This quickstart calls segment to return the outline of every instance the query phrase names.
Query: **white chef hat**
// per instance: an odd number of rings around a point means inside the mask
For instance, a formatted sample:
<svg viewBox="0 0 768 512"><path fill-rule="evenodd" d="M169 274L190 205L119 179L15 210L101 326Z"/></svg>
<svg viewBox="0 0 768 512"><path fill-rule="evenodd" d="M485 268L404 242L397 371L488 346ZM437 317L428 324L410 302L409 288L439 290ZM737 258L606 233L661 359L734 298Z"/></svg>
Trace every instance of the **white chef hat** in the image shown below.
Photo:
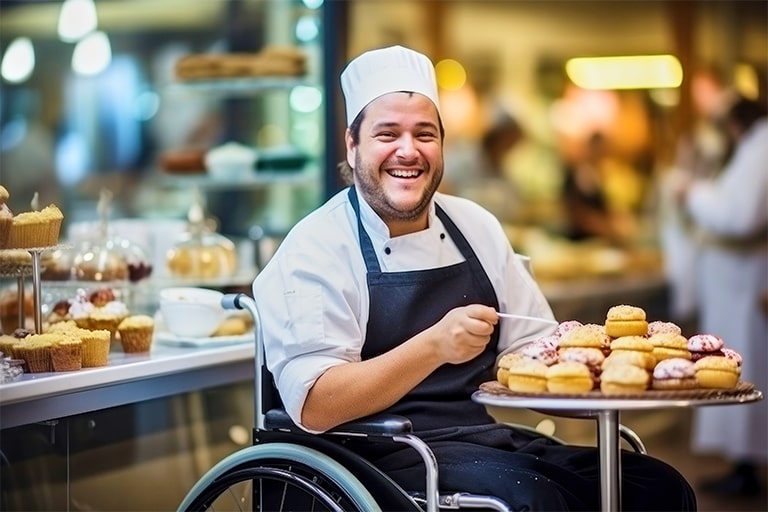
<svg viewBox="0 0 768 512"><path fill-rule="evenodd" d="M402 46L392 46L365 52L351 61L341 74L341 86L345 98L347 122L348 127L361 111L373 100L387 93L403 91L419 93L430 99L439 111L437 87L434 66L428 57L420 53Z"/></svg>

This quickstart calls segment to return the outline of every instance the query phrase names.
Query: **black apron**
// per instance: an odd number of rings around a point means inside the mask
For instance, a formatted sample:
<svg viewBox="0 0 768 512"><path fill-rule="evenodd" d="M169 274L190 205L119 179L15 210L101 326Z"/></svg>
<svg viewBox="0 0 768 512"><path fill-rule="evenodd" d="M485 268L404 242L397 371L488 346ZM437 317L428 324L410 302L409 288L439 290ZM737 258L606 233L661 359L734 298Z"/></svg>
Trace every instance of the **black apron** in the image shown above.
<svg viewBox="0 0 768 512"><path fill-rule="evenodd" d="M362 350L362 360L373 358L390 350L436 323L449 311L457 307L479 303L498 309L498 301L491 283L476 255L464 236L439 205L435 204L437 216L465 259L463 262L445 267L415 271L393 272L382 272L370 238L363 227L357 198L354 187L350 187L348 195L357 217L361 249L366 265L370 306L366 337ZM447 427L486 424L494 422L483 405L473 402L470 397L482 382L493 379L499 333L497 327L484 351L473 360L460 364L445 364L435 371L398 402L384 412L405 416L411 420L415 431L438 429Z"/></svg>

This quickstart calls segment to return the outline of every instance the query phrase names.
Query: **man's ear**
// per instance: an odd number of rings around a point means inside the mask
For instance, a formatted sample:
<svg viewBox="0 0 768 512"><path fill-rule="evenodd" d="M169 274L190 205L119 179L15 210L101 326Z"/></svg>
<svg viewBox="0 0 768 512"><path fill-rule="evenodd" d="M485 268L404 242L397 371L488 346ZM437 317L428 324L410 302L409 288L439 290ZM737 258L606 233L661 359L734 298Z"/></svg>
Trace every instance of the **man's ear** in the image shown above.
<svg viewBox="0 0 768 512"><path fill-rule="evenodd" d="M346 159L350 167L354 169L355 161L356 150L356 146L354 143L351 131L347 128L345 132Z"/></svg>

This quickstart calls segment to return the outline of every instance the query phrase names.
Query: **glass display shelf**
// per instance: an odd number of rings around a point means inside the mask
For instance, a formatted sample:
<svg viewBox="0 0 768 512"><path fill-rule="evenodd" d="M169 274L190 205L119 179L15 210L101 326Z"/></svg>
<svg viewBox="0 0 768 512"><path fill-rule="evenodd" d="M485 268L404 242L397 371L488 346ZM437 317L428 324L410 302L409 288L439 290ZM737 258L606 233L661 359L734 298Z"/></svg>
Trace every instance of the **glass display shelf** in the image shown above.
<svg viewBox="0 0 768 512"><path fill-rule="evenodd" d="M166 85L166 91L176 93L191 92L229 96L244 95L251 96L255 93L288 90L298 86L319 87L317 83L305 77L276 77L260 76L258 77L227 77L215 79L204 79L172 82Z"/></svg>

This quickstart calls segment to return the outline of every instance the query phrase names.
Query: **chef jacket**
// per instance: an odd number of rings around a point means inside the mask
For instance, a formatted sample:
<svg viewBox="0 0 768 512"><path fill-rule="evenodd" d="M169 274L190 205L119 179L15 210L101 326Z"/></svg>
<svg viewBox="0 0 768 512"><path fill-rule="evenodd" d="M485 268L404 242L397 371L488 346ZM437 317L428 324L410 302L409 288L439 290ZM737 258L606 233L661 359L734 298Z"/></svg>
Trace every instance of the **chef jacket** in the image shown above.
<svg viewBox="0 0 768 512"><path fill-rule="evenodd" d="M287 235L270 261L253 281L253 294L261 314L267 365L272 374L287 412L295 423L301 427L301 413L307 394L318 377L330 367L348 362L360 362L362 346L366 336L369 303L365 265L360 249L356 216L344 189L296 224ZM511 247L502 226L492 214L474 202L458 197L437 193L429 209L428 229L391 239L387 226L356 191L360 206L360 217L374 247L382 272L404 271L443 267L461 262L463 258L436 214L434 202L438 203L463 234L474 250L494 288L501 311L529 316L553 319L552 311L543 294L520 258ZM532 321L500 319L499 355L517 349L536 338L553 332L552 324Z"/></svg>

